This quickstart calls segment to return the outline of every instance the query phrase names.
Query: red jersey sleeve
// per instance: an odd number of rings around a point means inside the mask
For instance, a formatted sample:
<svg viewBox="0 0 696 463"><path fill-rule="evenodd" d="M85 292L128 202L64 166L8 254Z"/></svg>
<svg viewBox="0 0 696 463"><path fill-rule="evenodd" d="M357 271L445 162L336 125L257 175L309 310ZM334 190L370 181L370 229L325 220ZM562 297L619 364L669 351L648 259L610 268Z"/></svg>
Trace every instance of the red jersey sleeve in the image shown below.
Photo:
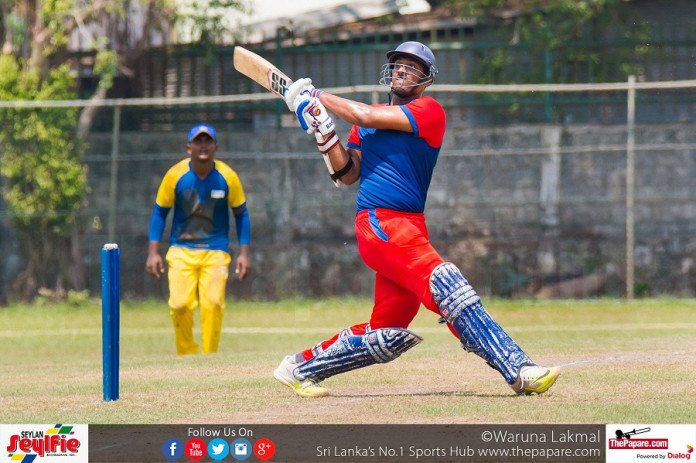
<svg viewBox="0 0 696 463"><path fill-rule="evenodd" d="M446 116L444 110L440 104L432 98L427 96L423 96L401 107L411 121L414 132L418 137L422 138L432 147L437 148L441 147L446 127Z"/></svg>
<svg viewBox="0 0 696 463"><path fill-rule="evenodd" d="M348 141L348 146L351 147L358 149L361 145L361 142L358 131L359 127L357 126L353 126L349 134Z"/></svg>

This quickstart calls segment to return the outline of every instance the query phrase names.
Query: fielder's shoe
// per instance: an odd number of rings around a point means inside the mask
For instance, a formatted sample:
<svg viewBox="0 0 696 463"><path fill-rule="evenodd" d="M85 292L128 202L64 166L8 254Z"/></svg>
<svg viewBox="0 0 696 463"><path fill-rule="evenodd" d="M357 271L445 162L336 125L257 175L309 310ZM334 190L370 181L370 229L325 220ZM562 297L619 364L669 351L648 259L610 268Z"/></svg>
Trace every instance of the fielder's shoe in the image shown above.
<svg viewBox="0 0 696 463"><path fill-rule="evenodd" d="M546 392L555 382L560 374L560 368L556 367L547 368L536 365L528 365L522 367L515 383L511 385L512 389L519 395L529 395L534 393L539 394Z"/></svg>
<svg viewBox="0 0 696 463"><path fill-rule="evenodd" d="M294 371L298 366L293 355L287 355L284 359L274 371L274 376L278 381L292 389L298 396L305 397L323 397L329 395L329 390L320 386L312 380L299 378L294 375Z"/></svg>

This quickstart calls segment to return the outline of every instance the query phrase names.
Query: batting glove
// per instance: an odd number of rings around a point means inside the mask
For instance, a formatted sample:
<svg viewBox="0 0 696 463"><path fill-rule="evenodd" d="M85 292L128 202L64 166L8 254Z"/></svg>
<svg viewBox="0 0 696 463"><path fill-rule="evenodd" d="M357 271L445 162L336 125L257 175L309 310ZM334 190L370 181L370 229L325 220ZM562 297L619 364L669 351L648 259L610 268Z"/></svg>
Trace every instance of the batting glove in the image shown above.
<svg viewBox="0 0 696 463"><path fill-rule="evenodd" d="M335 131L335 123L322 103L317 98L306 95L299 95L294 102L295 112L302 128L309 134L318 132L323 136L328 135Z"/></svg>
<svg viewBox="0 0 696 463"><path fill-rule="evenodd" d="M319 131L315 132L315 136L317 147L320 153L326 157L330 151L334 149L340 142L335 130L326 135L322 135ZM330 173L333 174L333 169L331 166ZM330 166L330 160L329 163Z"/></svg>
<svg viewBox="0 0 696 463"><path fill-rule="evenodd" d="M296 101L299 95L306 95L318 98L319 94L323 91L315 88L312 84L311 78L302 78L294 82L284 90L284 98L288 108L292 111L296 111Z"/></svg>

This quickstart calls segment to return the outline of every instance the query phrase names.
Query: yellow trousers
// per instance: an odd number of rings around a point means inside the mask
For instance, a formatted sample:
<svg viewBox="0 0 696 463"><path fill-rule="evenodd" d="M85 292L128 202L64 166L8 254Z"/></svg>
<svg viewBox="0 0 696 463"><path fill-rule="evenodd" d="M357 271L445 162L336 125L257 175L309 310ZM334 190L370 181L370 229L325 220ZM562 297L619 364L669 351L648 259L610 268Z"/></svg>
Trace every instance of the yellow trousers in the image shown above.
<svg viewBox="0 0 696 463"><path fill-rule="evenodd" d="M217 352L225 307L225 292L231 258L229 253L220 251L194 250L173 246L167 251L166 258L168 264L169 300L170 314L174 325L176 347L178 355L197 354L199 347L193 336L193 311L200 305L202 354Z"/></svg>

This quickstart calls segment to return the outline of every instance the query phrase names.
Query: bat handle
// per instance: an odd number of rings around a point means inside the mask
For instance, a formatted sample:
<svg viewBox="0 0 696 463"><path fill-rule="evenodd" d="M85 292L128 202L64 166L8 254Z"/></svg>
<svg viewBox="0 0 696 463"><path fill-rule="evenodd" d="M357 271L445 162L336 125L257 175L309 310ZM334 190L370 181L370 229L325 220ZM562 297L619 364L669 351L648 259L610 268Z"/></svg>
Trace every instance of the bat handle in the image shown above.
<svg viewBox="0 0 696 463"><path fill-rule="evenodd" d="M332 176L335 172L335 170L334 170L328 155L324 154L322 154L322 158L323 158L329 172ZM332 180L335 185L337 189L338 188L340 187L340 184L338 180Z"/></svg>

